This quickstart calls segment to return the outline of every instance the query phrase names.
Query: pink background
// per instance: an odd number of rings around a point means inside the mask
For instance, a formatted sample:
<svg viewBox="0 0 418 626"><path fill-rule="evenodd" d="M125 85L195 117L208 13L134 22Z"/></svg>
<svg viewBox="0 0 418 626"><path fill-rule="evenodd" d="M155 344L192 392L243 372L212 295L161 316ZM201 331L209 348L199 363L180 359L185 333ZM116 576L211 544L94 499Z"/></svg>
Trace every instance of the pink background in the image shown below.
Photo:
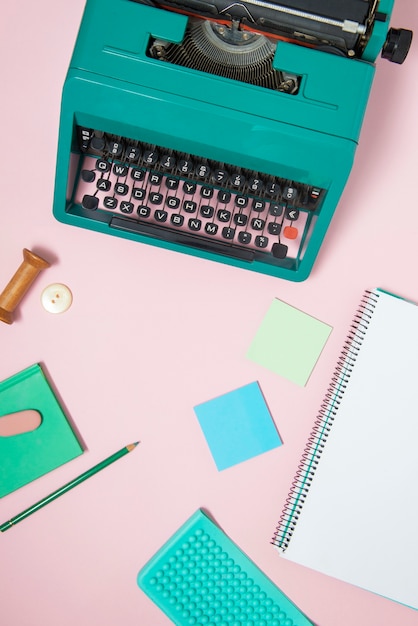
<svg viewBox="0 0 418 626"><path fill-rule="evenodd" d="M52 261L22 302L14 325L0 324L0 381L35 362L43 363L88 450L84 455L0 501L1 523L131 441L141 439L141 445L127 457L0 536L0 622L6 626L164 626L170 622L136 586L136 573L164 542L199 506L207 509L225 531L318 626L418 624L417 612L281 559L270 542L295 469L332 374L352 316L364 289L379 286L418 302L417 269L417 235L418 56L416 41L403 67L380 60L353 172L312 274L306 282L297 284L61 224L51 214L61 89L84 6L83 0L62 3L48 0L3 3L0 31L1 61L1 165L0 289L6 285L21 261L24 246L42 253ZM195 417L192 406L255 380L260 384L283 441L283 446L225 471L217 471ZM333 331L306 387L300 388L248 360L244 355L272 300L278 297L333 326ZM72 309L61 315L50 315L40 305L41 289L54 282L65 282L75 294ZM397 0L391 26L418 29L418 5L407 0ZM388 550L396 550L396 531L388 540ZM396 515L388 501L388 515Z"/></svg>

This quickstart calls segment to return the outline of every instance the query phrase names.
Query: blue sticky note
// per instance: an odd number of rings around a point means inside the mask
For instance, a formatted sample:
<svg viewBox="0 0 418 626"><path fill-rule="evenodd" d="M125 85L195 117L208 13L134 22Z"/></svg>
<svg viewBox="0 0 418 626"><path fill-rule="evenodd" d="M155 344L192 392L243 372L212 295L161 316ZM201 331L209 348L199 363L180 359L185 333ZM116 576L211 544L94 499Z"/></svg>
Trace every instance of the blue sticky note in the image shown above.
<svg viewBox="0 0 418 626"><path fill-rule="evenodd" d="M254 457L274 448L279 447L282 443L258 383L254 382L194 407L196 415L218 470L222 470Z"/></svg>

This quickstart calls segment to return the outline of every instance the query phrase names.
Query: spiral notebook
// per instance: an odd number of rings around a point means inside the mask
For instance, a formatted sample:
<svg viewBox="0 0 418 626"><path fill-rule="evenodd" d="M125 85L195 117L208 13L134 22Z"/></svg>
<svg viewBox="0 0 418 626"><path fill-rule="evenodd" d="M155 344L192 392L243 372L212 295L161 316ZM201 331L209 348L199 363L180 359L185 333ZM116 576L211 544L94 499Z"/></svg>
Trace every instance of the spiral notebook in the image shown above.
<svg viewBox="0 0 418 626"><path fill-rule="evenodd" d="M418 306L381 290L377 289L365 294L354 319L329 389L310 436L273 538L273 542L285 558L411 607L418 610Z"/></svg>

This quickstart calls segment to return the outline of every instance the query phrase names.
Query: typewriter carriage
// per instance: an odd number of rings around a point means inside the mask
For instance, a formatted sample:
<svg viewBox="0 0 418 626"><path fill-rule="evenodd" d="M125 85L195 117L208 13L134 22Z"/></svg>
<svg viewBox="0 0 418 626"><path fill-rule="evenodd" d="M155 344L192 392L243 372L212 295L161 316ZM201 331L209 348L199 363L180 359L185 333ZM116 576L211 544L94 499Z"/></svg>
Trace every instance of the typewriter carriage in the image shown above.
<svg viewBox="0 0 418 626"><path fill-rule="evenodd" d="M339 55L374 62L380 51L383 58L401 64L406 58L412 39L412 34L410 30L389 28L389 18L393 9L394 0L341 0L337 2L330 0L298 0L281 2L265 0L240 0L232 2L228 0L133 0L140 3L159 7L191 16L190 25L200 21L200 38L205 38L205 33L213 43L208 22L218 37L219 48L227 42L240 47L246 44L252 45L256 36L273 42L281 40ZM225 56L233 57L239 51L230 45ZM215 60L219 52L212 46L209 51L208 58L213 54ZM226 59L227 65L231 65L231 59ZM197 59L198 67L201 62Z"/></svg>

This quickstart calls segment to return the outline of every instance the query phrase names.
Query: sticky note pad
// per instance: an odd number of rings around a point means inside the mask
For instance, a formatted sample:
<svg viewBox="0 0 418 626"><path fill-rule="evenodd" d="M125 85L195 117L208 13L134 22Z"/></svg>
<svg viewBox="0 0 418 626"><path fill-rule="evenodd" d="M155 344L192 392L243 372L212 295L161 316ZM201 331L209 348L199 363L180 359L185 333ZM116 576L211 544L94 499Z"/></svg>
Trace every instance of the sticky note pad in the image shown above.
<svg viewBox="0 0 418 626"><path fill-rule="evenodd" d="M244 461L281 445L281 440L263 396L258 383L254 382L194 407L195 412L218 470L222 470Z"/></svg>
<svg viewBox="0 0 418 626"><path fill-rule="evenodd" d="M38 414L40 423L34 424L32 429L14 432L10 429L0 428L0 497L4 496L76 457L82 453L83 449L46 377L44 372L39 364L35 364L0 383L0 424L2 419L7 421L18 420L26 413Z"/></svg>
<svg viewBox="0 0 418 626"><path fill-rule="evenodd" d="M289 380L301 386L306 385L310 375L332 330L331 326L276 298L269 308L253 340L247 353L247 357Z"/></svg>

